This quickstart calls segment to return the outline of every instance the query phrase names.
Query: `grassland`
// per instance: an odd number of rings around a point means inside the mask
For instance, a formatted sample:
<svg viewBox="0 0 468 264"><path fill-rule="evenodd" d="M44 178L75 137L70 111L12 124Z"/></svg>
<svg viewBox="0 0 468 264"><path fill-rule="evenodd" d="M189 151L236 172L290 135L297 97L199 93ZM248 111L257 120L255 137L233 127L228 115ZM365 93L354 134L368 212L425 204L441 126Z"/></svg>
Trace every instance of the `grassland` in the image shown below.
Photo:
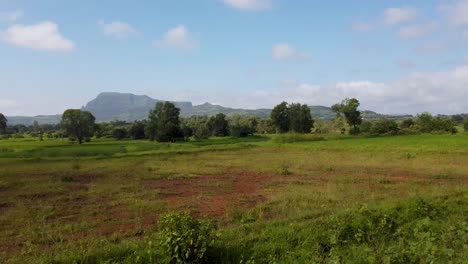
<svg viewBox="0 0 468 264"><path fill-rule="evenodd" d="M209 253L211 262L226 263L411 263L468 263L468 156L468 133L455 135L419 135L369 138L341 136L259 136L242 139L223 138L168 144L134 141L95 140L81 146L62 140L13 139L0 141L0 263L103 263L136 262L135 254L147 248L148 242L157 236L159 215L175 211L189 212L196 217L207 216L215 219L219 226L217 242Z"/></svg>

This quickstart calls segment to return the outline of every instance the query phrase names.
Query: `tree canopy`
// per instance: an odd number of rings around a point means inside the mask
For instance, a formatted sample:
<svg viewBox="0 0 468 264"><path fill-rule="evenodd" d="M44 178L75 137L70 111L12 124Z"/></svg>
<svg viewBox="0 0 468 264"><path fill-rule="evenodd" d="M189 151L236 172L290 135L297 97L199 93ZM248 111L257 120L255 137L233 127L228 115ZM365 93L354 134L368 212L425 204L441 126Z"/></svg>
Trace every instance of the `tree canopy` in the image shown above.
<svg viewBox="0 0 468 264"><path fill-rule="evenodd" d="M79 143L82 144L83 139L93 136L95 125L95 117L88 111L82 111L78 109L68 109L63 113L62 118L60 125L62 129L64 129L66 133L70 139L77 139Z"/></svg>
<svg viewBox="0 0 468 264"><path fill-rule="evenodd" d="M8 121L6 117L1 113L0 114L0 133L5 133L7 125L7 121Z"/></svg>
<svg viewBox="0 0 468 264"><path fill-rule="evenodd" d="M146 128L146 133L148 137L151 141L155 140L159 142L172 142L177 140L183 137L182 132L180 128L180 121L179 117L180 113L180 109L176 107L173 103L169 102L158 102L155 106L155 108L149 112L148 121Z"/></svg>
<svg viewBox="0 0 468 264"><path fill-rule="evenodd" d="M271 119L272 123L276 128L277 132L281 133L285 133L290 131L298 133L310 133L313 126L314 121L311 115L310 109L307 105L303 104L295 103L290 104L283 102L276 106L275 106L271 113Z"/></svg>
<svg viewBox="0 0 468 264"><path fill-rule="evenodd" d="M332 110L338 115L336 116L341 116L343 115L346 120L348 124L351 128L350 132L351 134L355 134L359 133L359 127L358 127L362 122L361 112L358 109L359 105L360 105L359 101L355 98L346 98L340 103L336 104L332 106Z"/></svg>

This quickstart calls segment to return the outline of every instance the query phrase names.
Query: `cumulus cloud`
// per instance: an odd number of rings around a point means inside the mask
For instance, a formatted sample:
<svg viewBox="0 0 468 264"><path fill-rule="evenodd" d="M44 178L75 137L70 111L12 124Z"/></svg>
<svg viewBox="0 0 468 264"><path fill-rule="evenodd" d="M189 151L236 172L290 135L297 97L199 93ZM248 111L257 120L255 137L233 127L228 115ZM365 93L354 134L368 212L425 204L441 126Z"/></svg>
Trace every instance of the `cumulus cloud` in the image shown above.
<svg viewBox="0 0 468 264"><path fill-rule="evenodd" d="M271 0L223 0L224 3L229 6L240 10L251 11L255 11L266 10L270 9L272 5Z"/></svg>
<svg viewBox="0 0 468 264"><path fill-rule="evenodd" d="M129 24L125 22L118 21L114 21L109 23L105 23L105 22L101 20L102 21L98 21L98 24L105 35L114 37L119 38L124 38L136 33L137 31Z"/></svg>
<svg viewBox="0 0 468 264"><path fill-rule="evenodd" d="M187 28L183 24L178 26L170 29L165 33L163 37L155 41L154 44L156 47L165 48L190 49L198 47L198 41L196 37L192 34L188 32Z"/></svg>
<svg viewBox="0 0 468 264"><path fill-rule="evenodd" d="M400 38L405 39L410 39L419 38L427 35L434 31L437 27L437 23L427 23L429 24L418 25L406 26L401 28L397 34Z"/></svg>
<svg viewBox="0 0 468 264"><path fill-rule="evenodd" d="M259 108L266 107L270 108L282 101L305 103L312 105L322 105L329 106L346 98L354 97L359 99L363 109L390 114L398 113L415 114L427 111L437 114L448 114L468 112L468 88L468 64L458 66L449 71L412 73L403 78L385 82L377 82L369 80L360 80L339 82L329 85L318 85L307 83L301 83L290 86L272 90L263 89L255 90L247 94L225 95L213 95L205 100L218 102L225 106L249 108Z"/></svg>
<svg viewBox="0 0 468 264"><path fill-rule="evenodd" d="M403 7L401 8L389 8L384 11L384 20L385 24L390 25L395 25L401 23L410 21L417 17L418 13L415 9L407 7Z"/></svg>
<svg viewBox="0 0 468 264"><path fill-rule="evenodd" d="M285 61L302 61L307 60L309 56L306 53L298 51L289 45L289 44L282 43L275 45L272 49L272 54L273 58L278 60Z"/></svg>
<svg viewBox="0 0 468 264"><path fill-rule="evenodd" d="M455 26L463 26L468 25L468 0L459 0L449 4L445 4L441 5L439 9L440 9L442 13L446 16L450 23Z"/></svg>
<svg viewBox="0 0 468 264"><path fill-rule="evenodd" d="M5 12L0 12L0 21L13 22L17 21L17 20L23 16L23 11L18 9L18 10L11 11Z"/></svg>
<svg viewBox="0 0 468 264"><path fill-rule="evenodd" d="M56 51L63 52L74 50L74 43L64 37L59 33L57 24L47 21L33 25L21 25L19 24L11 26L4 31L0 33L0 40L7 43L20 47L38 50Z"/></svg>

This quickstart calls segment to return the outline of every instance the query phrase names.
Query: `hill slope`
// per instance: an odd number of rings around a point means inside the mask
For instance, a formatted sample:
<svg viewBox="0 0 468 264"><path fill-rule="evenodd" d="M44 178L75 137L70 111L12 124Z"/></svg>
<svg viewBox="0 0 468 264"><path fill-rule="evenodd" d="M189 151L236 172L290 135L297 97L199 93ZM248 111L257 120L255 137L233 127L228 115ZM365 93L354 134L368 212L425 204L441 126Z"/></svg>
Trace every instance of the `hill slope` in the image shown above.
<svg viewBox="0 0 468 264"><path fill-rule="evenodd" d="M132 121L145 119L148 115L149 110L153 109L157 102L161 102L161 100L155 99L145 95L136 95L128 93L105 92L100 94L94 99L87 103L82 109L91 112L96 118L97 122L108 122L114 120ZM256 110L229 108L208 103L198 105L194 105L190 102L173 102L177 107L181 109L181 116L206 115L210 116L219 113L223 113L229 116L237 114L252 116L257 116L263 118L269 117L272 109L254 109ZM7 117L10 125L20 124L31 125L35 120L42 124L56 124L60 122L61 115L51 115L49 116L37 116L33 117L17 116ZM330 107L322 106L310 106L312 114L315 119L333 119L335 114ZM374 119L386 116L370 111L363 111L363 117L366 119Z"/></svg>

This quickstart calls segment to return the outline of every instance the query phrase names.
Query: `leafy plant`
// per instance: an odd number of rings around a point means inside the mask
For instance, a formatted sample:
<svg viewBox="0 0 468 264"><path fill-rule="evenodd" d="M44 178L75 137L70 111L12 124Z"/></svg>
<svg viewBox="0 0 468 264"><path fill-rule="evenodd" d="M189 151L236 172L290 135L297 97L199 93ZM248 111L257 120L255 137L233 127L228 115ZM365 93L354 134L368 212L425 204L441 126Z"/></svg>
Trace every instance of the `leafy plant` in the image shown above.
<svg viewBox="0 0 468 264"><path fill-rule="evenodd" d="M212 246L215 240L215 227L212 221L206 219L196 219L187 214L169 214L162 217L160 221L161 232L160 236L161 242L161 246L168 263L205 263L207 250Z"/></svg>

